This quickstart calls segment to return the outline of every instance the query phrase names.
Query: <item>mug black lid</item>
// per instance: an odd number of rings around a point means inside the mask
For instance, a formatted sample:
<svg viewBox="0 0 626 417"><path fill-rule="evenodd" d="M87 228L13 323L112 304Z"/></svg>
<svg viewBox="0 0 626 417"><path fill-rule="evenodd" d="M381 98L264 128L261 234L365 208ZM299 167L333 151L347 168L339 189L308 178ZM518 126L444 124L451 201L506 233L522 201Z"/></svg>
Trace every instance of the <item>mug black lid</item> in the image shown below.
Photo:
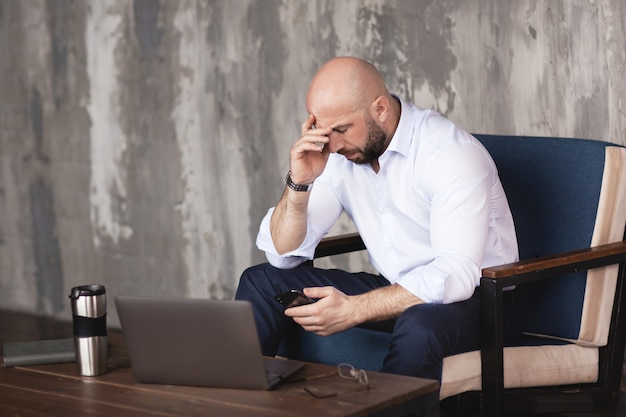
<svg viewBox="0 0 626 417"><path fill-rule="evenodd" d="M101 295L106 293L106 289L103 285L96 284L84 285L71 288L71 293L69 298L75 299L81 296L90 296Z"/></svg>

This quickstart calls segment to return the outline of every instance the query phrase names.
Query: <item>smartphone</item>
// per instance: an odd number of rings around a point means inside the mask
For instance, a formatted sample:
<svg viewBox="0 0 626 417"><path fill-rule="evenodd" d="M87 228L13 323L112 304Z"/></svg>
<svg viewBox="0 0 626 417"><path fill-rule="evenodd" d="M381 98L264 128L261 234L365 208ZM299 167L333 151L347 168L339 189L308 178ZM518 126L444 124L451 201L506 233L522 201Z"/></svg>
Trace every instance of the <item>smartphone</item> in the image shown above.
<svg viewBox="0 0 626 417"><path fill-rule="evenodd" d="M293 289L288 291L275 295L275 299L279 302L286 308L294 307L309 304L314 303L314 300L308 297L298 290Z"/></svg>

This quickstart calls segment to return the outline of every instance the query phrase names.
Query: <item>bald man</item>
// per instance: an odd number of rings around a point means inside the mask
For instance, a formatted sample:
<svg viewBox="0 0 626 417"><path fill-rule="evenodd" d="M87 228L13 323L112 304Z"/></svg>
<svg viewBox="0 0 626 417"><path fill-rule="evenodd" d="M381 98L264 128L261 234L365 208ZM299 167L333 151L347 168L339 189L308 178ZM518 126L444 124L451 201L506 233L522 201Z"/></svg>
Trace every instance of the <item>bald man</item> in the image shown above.
<svg viewBox="0 0 626 417"><path fill-rule="evenodd" d="M283 195L262 221L256 245L265 252L269 263L249 268L242 275L235 298L252 302L263 353L274 356L285 332L294 321L307 331L325 336L357 326L377 323L392 333L391 344L381 371L440 380L443 357L480 348L479 303L477 288L482 267L518 261L518 249L512 217L494 164L488 153L477 140L434 111L421 109L390 94L381 75L373 65L357 58L342 57L331 60L321 67L309 86L306 105L309 116L302 125L301 137L290 147L290 166ZM302 263L313 258L315 248L344 210L351 217L367 248L371 263L380 274L356 273L315 268ZM301 289L317 303L284 309L273 296L290 289ZM507 338L519 335L519 328L512 319Z"/></svg>

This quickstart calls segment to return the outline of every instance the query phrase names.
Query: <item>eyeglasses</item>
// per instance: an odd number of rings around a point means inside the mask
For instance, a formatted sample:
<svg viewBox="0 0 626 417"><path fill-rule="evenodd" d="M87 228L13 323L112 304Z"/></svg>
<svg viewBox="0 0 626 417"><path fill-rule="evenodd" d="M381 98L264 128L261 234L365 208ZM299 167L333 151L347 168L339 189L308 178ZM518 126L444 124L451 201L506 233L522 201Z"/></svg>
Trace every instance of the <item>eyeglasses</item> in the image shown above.
<svg viewBox="0 0 626 417"><path fill-rule="evenodd" d="M362 385L369 387L369 380L366 371L362 369L356 369L353 365L346 363L340 363L338 366L339 375L343 378L351 380L358 381Z"/></svg>
<svg viewBox="0 0 626 417"><path fill-rule="evenodd" d="M360 391L365 389L369 389L369 379L365 370L356 368L352 365L347 363L340 363L337 368L339 376L345 379L351 380L360 385L355 389L351 389L339 391L330 391L324 387L305 387L304 390L315 398L327 398L350 393Z"/></svg>

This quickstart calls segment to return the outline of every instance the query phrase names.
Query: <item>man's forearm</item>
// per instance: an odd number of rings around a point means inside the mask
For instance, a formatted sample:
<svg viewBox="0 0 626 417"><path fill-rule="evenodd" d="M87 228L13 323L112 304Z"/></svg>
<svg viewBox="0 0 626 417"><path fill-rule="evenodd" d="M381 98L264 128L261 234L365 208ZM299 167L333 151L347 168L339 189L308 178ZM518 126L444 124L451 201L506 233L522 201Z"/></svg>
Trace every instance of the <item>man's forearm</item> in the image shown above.
<svg viewBox="0 0 626 417"><path fill-rule="evenodd" d="M390 286L384 287L365 293L354 296L355 309L358 313L359 317L359 323L384 320L396 318L408 308L417 304L422 304L425 302L411 293L400 285L395 284Z"/></svg>
<svg viewBox="0 0 626 417"><path fill-rule="evenodd" d="M294 250L300 246L306 237L307 227L307 209L310 192L304 192L294 191L287 187L284 192L275 209L270 220L270 230L273 242L276 249L279 254L283 254Z"/></svg>

